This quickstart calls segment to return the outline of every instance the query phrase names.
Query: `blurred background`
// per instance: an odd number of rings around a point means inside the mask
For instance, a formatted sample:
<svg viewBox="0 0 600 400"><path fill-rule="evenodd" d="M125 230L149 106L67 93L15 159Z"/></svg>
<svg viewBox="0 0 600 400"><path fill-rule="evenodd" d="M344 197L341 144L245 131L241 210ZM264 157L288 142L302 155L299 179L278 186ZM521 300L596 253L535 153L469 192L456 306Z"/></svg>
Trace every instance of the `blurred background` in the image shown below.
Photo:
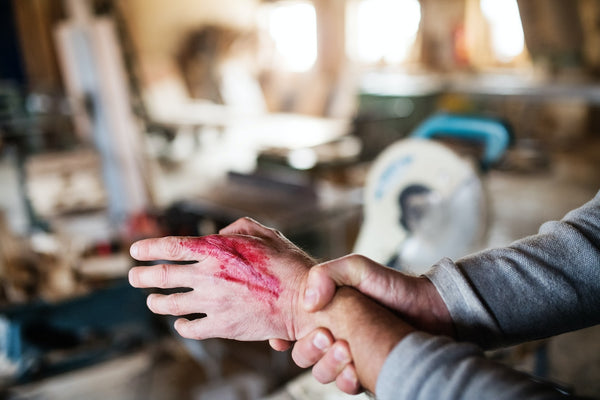
<svg viewBox="0 0 600 400"><path fill-rule="evenodd" d="M440 255L458 257L472 251L501 245L536 232L542 221L557 219L593 197L600 184L600 0L589 0L101 0L0 0L0 373L0 397L10 399L258 399L345 399L333 386L322 386L292 364L289 354L271 351L265 343L239 343L216 339L199 342L181 340L172 330L172 319L153 316L145 309L145 292L130 288L125 277L134 263L127 253L131 242L148 236L212 234L241 216L249 216L278 229L313 256L326 260L357 251L357 237L366 233L396 238L387 253L364 242L359 250L386 264L415 273L414 265L431 265ZM596 327L489 353L490 357L551 381L578 395L600 396L600 329ZM377 196L369 191L369 183L380 182L373 166L379 155L393 144L406 145L427 120L448 116L424 135L453 153L448 162L431 155L430 150L399 147L406 160L418 159L398 181L396 189L416 200L391 202L397 215L366 212ZM447 236L420 234L429 226ZM486 121L473 136L471 121ZM470 215L468 225L448 215ZM497 133L506 140L496 147L491 138Z"/></svg>

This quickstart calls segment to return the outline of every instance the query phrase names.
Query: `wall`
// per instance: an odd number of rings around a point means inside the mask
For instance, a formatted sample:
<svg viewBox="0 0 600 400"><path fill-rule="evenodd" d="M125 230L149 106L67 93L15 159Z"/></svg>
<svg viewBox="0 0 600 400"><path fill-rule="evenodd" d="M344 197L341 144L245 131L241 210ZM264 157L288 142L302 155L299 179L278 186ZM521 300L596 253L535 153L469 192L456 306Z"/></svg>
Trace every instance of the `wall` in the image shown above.
<svg viewBox="0 0 600 400"><path fill-rule="evenodd" d="M142 78L146 84L158 80L171 73L173 68L172 60L185 34L195 27L205 24L220 24L237 27L247 27L254 23L254 12L259 0L178 0L174 2L169 2L162 0L117 0L118 7L124 16L140 63Z"/></svg>
<svg viewBox="0 0 600 400"><path fill-rule="evenodd" d="M62 10L62 3L58 0L13 0L14 13L13 18L18 31L20 51L22 58L27 78L27 82L29 90L56 91L61 90L62 82L54 48L52 28L63 17Z"/></svg>

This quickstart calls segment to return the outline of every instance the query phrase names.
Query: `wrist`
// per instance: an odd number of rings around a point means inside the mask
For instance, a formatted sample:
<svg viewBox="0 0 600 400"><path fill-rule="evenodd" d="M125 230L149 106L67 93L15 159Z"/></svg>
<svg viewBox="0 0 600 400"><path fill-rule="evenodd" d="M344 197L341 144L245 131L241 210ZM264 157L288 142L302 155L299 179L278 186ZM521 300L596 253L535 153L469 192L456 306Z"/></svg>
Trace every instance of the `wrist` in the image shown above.
<svg viewBox="0 0 600 400"><path fill-rule="evenodd" d="M311 323L312 319L308 312L304 311L303 302L304 294L307 284L308 270L301 272L290 286L290 293L288 299L287 312L282 316L287 317L286 328L287 336L286 340L295 341L305 336L311 330L317 327Z"/></svg>
<svg viewBox="0 0 600 400"><path fill-rule="evenodd" d="M421 297L421 301L424 305L425 309L429 310L430 320L428 323L429 326L424 327L428 332L436 334L441 334L452 337L456 336L454 327L451 316L445 303L433 283L425 276L418 277L419 287L416 293L419 293Z"/></svg>

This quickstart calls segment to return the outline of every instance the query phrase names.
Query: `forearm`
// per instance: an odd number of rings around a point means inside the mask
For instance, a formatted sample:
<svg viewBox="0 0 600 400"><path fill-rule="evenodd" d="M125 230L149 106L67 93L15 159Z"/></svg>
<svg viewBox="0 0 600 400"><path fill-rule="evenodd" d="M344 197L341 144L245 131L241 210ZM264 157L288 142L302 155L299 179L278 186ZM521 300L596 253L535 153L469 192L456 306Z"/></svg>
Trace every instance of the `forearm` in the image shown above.
<svg viewBox="0 0 600 400"><path fill-rule="evenodd" d="M490 250L464 258L453 263L449 260L444 260L428 274L447 305L458 332L458 338L475 341L485 347L508 344L552 335L599 323L600 298L597 294L600 288L600 193L592 201L568 214L562 221L546 223L541 228L539 234L520 240L505 248Z"/></svg>
<svg viewBox="0 0 600 400"><path fill-rule="evenodd" d="M506 399L547 399L562 398L561 394L553 388L535 381L527 375L486 359L480 349L474 345L455 342L446 337L429 335L415 330L386 309L348 287L341 287L330 305L320 312L297 315L297 337L301 337L317 326L328 327L336 339L345 339L349 344L359 381L365 389L377 394L380 399L471 399L489 398Z"/></svg>
<svg viewBox="0 0 600 400"><path fill-rule="evenodd" d="M381 369L376 387L377 398L382 400L425 399L461 399L465 400L494 399L554 399L565 397L551 386L537 382L527 375L486 359L479 348L475 345L455 342L446 337L434 336L421 332L413 332L400 342L389 355Z"/></svg>

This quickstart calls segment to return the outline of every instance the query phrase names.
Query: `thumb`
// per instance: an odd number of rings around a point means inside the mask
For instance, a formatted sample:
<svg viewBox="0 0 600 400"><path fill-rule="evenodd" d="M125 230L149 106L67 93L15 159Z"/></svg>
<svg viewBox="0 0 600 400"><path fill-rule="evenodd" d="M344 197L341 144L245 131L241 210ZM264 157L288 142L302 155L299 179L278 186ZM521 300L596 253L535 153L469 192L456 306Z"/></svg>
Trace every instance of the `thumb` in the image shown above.
<svg viewBox="0 0 600 400"><path fill-rule="evenodd" d="M330 302L334 295L337 286L350 286L358 288L368 270L368 263L364 262L364 257L357 255L349 255L320 264L311 268L307 280L307 285L304 295L303 304L306 311L313 312L321 309Z"/></svg>

